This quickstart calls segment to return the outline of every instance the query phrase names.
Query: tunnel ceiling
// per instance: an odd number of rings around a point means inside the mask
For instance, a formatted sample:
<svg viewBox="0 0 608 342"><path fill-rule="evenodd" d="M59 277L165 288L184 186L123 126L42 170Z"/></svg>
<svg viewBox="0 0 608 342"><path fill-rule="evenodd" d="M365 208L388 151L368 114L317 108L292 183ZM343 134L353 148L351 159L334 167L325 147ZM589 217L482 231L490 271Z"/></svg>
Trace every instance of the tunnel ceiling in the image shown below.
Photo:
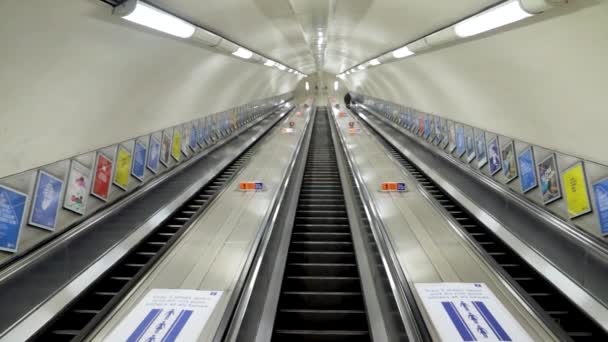
<svg viewBox="0 0 608 342"><path fill-rule="evenodd" d="M308 74L317 71L324 71L334 74L395 48L402 46L418 38L475 13L491 5L501 2L496 0L333 0L221 0L217 1L195 0L150 0L149 2L213 31L223 35L268 57L279 61Z"/></svg>

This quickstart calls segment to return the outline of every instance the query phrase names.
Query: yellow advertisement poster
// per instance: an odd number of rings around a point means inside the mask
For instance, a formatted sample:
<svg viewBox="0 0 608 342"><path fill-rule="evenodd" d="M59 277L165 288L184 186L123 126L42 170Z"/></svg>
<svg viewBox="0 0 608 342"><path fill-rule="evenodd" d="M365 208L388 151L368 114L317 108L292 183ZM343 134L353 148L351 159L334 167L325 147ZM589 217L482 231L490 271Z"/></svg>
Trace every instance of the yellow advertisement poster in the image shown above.
<svg viewBox="0 0 608 342"><path fill-rule="evenodd" d="M177 129L175 129L173 135L172 153L171 154L173 158L177 161L181 160L180 159L181 153L181 132Z"/></svg>
<svg viewBox="0 0 608 342"><path fill-rule="evenodd" d="M582 163L578 163L566 170L562 174L562 179L567 205L569 217L572 218L582 215L591 211L591 206L589 198L585 176L584 168Z"/></svg>
<svg viewBox="0 0 608 342"><path fill-rule="evenodd" d="M114 184L126 191L129 183L132 158L132 155L125 147L119 146L116 161L116 167L115 171Z"/></svg>

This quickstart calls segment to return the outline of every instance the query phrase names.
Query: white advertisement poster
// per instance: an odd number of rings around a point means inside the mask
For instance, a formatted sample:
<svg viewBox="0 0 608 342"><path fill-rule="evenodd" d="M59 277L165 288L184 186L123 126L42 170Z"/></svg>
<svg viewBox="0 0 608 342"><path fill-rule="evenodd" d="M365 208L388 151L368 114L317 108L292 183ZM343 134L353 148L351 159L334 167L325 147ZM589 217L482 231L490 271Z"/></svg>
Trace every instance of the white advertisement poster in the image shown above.
<svg viewBox="0 0 608 342"><path fill-rule="evenodd" d="M443 341L481 341L485 342L508 341L534 341L499 301L485 284L481 283L417 283L415 287L434 326Z"/></svg>
<svg viewBox="0 0 608 342"><path fill-rule="evenodd" d="M128 342L151 342L196 341L222 294L222 291L205 291L182 289L152 289L145 296L105 340L109 342L123 341Z"/></svg>

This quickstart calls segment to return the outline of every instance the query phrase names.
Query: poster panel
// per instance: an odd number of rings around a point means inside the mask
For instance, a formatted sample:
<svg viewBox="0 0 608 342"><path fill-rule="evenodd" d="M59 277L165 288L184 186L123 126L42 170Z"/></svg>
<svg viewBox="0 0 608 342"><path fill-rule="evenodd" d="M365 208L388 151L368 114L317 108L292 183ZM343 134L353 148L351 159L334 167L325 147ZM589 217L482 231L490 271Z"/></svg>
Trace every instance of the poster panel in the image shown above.
<svg viewBox="0 0 608 342"><path fill-rule="evenodd" d="M485 131L481 131L477 134L476 139L476 144L477 164L477 168L481 168L487 164L487 148L486 144Z"/></svg>
<svg viewBox="0 0 608 342"><path fill-rule="evenodd" d="M449 139L448 119L443 119L441 122L442 139L440 147L443 149L445 149L448 145L450 140Z"/></svg>
<svg viewBox="0 0 608 342"><path fill-rule="evenodd" d="M490 174L495 175L499 171L500 171L502 167L502 163L500 153L499 145L497 136L489 141L488 148L488 159Z"/></svg>
<svg viewBox="0 0 608 342"><path fill-rule="evenodd" d="M425 119L424 114L419 114L418 123L418 134L419 136L423 136L425 131Z"/></svg>
<svg viewBox="0 0 608 342"><path fill-rule="evenodd" d="M562 197L559 181L559 173L557 167L556 158L555 154L551 154L543 160L537 165L537 170L539 179L540 189L543 204L548 204Z"/></svg>
<svg viewBox="0 0 608 342"><path fill-rule="evenodd" d="M179 161L181 157L181 132L179 128L175 127L173 131L172 150L171 155L172 157L175 161Z"/></svg>
<svg viewBox="0 0 608 342"><path fill-rule="evenodd" d="M114 179L114 184L123 190L127 191L129 182L131 168L132 158L132 153L123 146L119 146L116 159L116 167Z"/></svg>
<svg viewBox="0 0 608 342"><path fill-rule="evenodd" d="M562 172L562 184L564 188L564 193L568 210L569 218L575 218L590 212L592 211L587 185L583 162L579 162Z"/></svg>
<svg viewBox="0 0 608 342"><path fill-rule="evenodd" d="M167 342L177 342L196 341L201 333L222 295L222 291L204 291L185 289L151 289L114 329L105 340L112 341Z"/></svg>
<svg viewBox="0 0 608 342"><path fill-rule="evenodd" d="M87 168L83 165L73 159L70 165L70 169L65 191L63 207L66 209L78 214L83 215L86 213L86 209L90 184L90 180L91 170Z"/></svg>
<svg viewBox="0 0 608 342"><path fill-rule="evenodd" d="M424 138L427 139L430 137L433 131L432 124L432 119L430 115L424 115Z"/></svg>
<svg viewBox="0 0 608 342"><path fill-rule="evenodd" d="M435 117L435 136L434 143L435 145L439 145L443 140L443 137L441 129L441 118L437 117Z"/></svg>
<svg viewBox="0 0 608 342"><path fill-rule="evenodd" d="M513 316L484 283L416 283L415 287L429 316L432 323L440 337L441 341L459 342L478 341L496 342L505 341L532 342L533 340Z"/></svg>
<svg viewBox="0 0 608 342"><path fill-rule="evenodd" d="M160 143L154 136L150 136L149 149L147 160L147 167L152 173L157 174L158 172L161 148Z"/></svg>
<svg viewBox="0 0 608 342"><path fill-rule="evenodd" d="M466 144L465 139L464 128L461 124L456 127L456 154L459 159L466 151Z"/></svg>
<svg viewBox="0 0 608 342"><path fill-rule="evenodd" d="M451 153L455 150L457 145L456 140L456 126L455 122L451 121L450 120L448 124L449 134L449 139L448 152Z"/></svg>
<svg viewBox="0 0 608 342"><path fill-rule="evenodd" d="M475 129L471 128L470 133L466 135L466 159L469 163L475 159L476 155L476 147L474 135L474 130Z"/></svg>
<svg viewBox="0 0 608 342"><path fill-rule="evenodd" d="M593 184L593 190L595 198L596 208L598 215L599 223L600 227L600 231L602 235L608 235L608 177Z"/></svg>
<svg viewBox="0 0 608 342"><path fill-rule="evenodd" d="M17 252L18 246L19 238L23 223L28 197L26 194L20 192L4 186L0 184L0 251Z"/></svg>
<svg viewBox="0 0 608 342"><path fill-rule="evenodd" d="M521 152L518 157L518 160L520 175L521 191L525 194L538 185L536 171L533 149L533 146L529 146Z"/></svg>
<svg viewBox="0 0 608 342"><path fill-rule="evenodd" d="M147 151L145 144L136 140L134 148L132 166L131 173L134 177L140 181L143 181L144 179L146 165Z"/></svg>
<svg viewBox="0 0 608 342"><path fill-rule="evenodd" d="M62 193L64 181L44 171L40 170L39 172L34 190L34 196L30 212L28 224L32 226L51 231L55 229L58 213L60 206L60 198Z"/></svg>
<svg viewBox="0 0 608 342"><path fill-rule="evenodd" d="M172 139L169 133L163 131L160 158L160 162L167 167L169 166L170 158L172 150Z"/></svg>
<svg viewBox="0 0 608 342"><path fill-rule="evenodd" d="M183 135L181 141L182 141L181 146L181 151L185 157L189 157L190 155L189 150L191 131L191 126L187 124L183 126L183 131L182 129Z"/></svg>
<svg viewBox="0 0 608 342"><path fill-rule="evenodd" d="M516 155L515 151L514 142L510 141L509 143L502 147L501 151L502 163L502 170L506 180L506 184L518 177L518 173L516 159Z"/></svg>
<svg viewBox="0 0 608 342"><path fill-rule="evenodd" d="M107 201L109 197L111 189L112 176L113 168L113 161L101 153L98 153L94 169L94 176L92 184L91 193L94 196L104 201Z"/></svg>
<svg viewBox="0 0 608 342"><path fill-rule="evenodd" d="M198 133L197 128L195 124L192 124L191 126L190 137L190 148L193 152L197 152L196 151L198 140Z"/></svg>

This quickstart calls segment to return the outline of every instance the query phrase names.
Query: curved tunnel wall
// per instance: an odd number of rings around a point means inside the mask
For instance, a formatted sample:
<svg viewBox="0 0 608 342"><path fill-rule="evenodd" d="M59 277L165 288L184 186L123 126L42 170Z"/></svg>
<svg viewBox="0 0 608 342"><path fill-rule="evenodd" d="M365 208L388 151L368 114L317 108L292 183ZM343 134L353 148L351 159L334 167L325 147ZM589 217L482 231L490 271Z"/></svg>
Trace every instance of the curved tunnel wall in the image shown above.
<svg viewBox="0 0 608 342"><path fill-rule="evenodd" d="M0 157L0 178L106 146L243 104L285 93L294 89L298 81L294 75L220 54L132 24L111 15L111 7L98 0L30 1L9 0L0 2L0 39L2 46L0 57Z"/></svg>
<svg viewBox="0 0 608 342"><path fill-rule="evenodd" d="M544 147L608 165L608 155L605 151L605 133L608 114L606 94L608 75L606 60L608 53L608 3L597 1L576 1L566 6L506 29L389 64L371 68L345 77L350 90L400 104Z"/></svg>

